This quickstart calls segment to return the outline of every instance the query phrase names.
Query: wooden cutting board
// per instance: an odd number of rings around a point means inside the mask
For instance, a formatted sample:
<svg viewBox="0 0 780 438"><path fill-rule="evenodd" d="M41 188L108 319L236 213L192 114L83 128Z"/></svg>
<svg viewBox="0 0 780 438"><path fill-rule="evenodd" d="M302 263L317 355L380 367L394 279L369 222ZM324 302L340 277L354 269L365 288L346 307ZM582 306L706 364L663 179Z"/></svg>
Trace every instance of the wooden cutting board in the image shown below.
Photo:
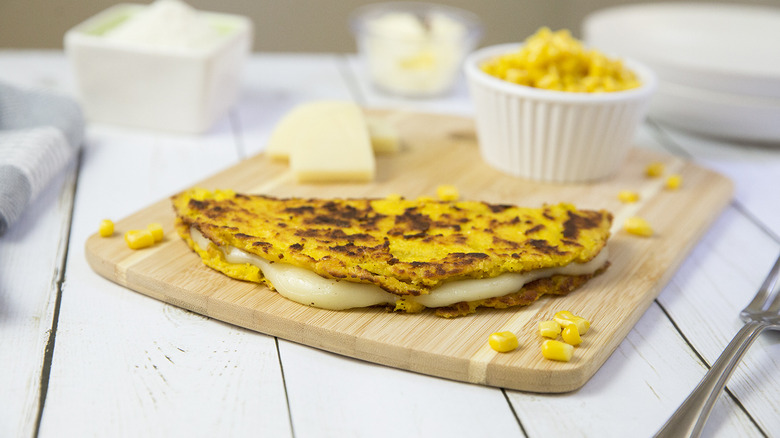
<svg viewBox="0 0 780 438"><path fill-rule="evenodd" d="M296 183L286 164L270 160L261 153L197 184L208 189L227 188L246 193L262 193L280 196L336 197L380 197L395 193L408 197L434 196L438 184L454 184L463 198L531 206L568 201L582 208L611 210L616 219L609 245L611 268L566 297L545 297L530 306L501 310L484 309L473 315L454 319L439 318L430 313L398 314L375 308L338 311L316 309L289 301L263 286L231 279L205 266L173 230L174 213L167 198L116 223L116 235L106 239L93 234L86 243L86 259L97 273L130 289L210 317L270 335L344 355L394 367L465 382L537 392L567 392L581 387L602 365L636 323L713 220L732 198L732 183L725 177L674 156L633 148L618 174L609 180L590 184L543 184L505 175L487 166L480 158L472 120L455 116L393 112L375 112L398 128L404 145L400 153L378 157L376 182L369 184L339 184L317 185ZM542 359L537 324L564 308L587 318L593 325L569 363ZM153 221L164 225L165 239L151 248L133 251L127 248L122 236L125 230L145 227ZM664 178L646 178L643 168L653 160L666 163L666 174L679 173L683 178L683 187L675 191L664 189ZM506 330L516 333L521 344L511 353L496 353L486 343L490 333ZM636 237L621 230L621 223L631 215L641 215L652 224L657 234L649 238ZM616 197L623 188L640 192L640 202L622 205Z"/></svg>

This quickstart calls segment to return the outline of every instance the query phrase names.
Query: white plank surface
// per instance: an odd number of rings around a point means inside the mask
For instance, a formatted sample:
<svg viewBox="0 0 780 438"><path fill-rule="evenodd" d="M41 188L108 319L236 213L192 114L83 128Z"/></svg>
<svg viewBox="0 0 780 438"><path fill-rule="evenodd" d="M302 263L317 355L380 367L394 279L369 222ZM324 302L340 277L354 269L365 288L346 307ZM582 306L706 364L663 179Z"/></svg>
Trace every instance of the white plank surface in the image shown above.
<svg viewBox="0 0 780 438"><path fill-rule="evenodd" d="M619 437L632 436L652 436L678 405L673 395L687 396L687 391L678 385L681 380L695 381L703 374L704 370L657 306L653 304L614 354L585 386L570 396L555 396L507 391L529 436ZM734 403L722 398L716 406L713 415L728 419L717 431L722 436L761 436L754 429L745 415L735 410ZM544 417L549 421L539 421Z"/></svg>
<svg viewBox="0 0 780 438"><path fill-rule="evenodd" d="M102 218L121 218L218 170L236 162L238 153L233 132L226 117L202 137L180 136L131 130L107 126L93 126L88 133L79 180L67 268L49 387L41 427L41 436L79 436L100 435L108 431L121 436L227 435L265 434L272 436L287 436L291 432L275 339L222 324L150 299L110 283L94 274L83 257L83 244ZM169 233L173 224L164 224Z"/></svg>
<svg viewBox="0 0 780 438"><path fill-rule="evenodd" d="M53 180L0 240L0 407L0 436L32 436L37 428L42 382L48 375L44 368L46 349L49 342L67 245L76 169L75 162ZM0 55L0 80L21 87L64 93L70 88L66 77L61 74L65 64L61 54L48 52L11 52Z"/></svg>
<svg viewBox="0 0 780 438"><path fill-rule="evenodd" d="M689 341L710 366L743 324L738 316L741 309L750 302L780 251L780 243L767 241L766 235L735 209L728 209L694 251L658 300ZM764 431L780 430L780 359L777 346L777 333L770 332L758 339L748 351L727 386ZM710 425L712 427L730 417L715 415ZM756 404L755 391L759 391L770 397ZM697 380L684 387L688 391L693 390ZM688 393L678 395L680 403Z"/></svg>
<svg viewBox="0 0 780 438"><path fill-rule="evenodd" d="M780 250L780 214L777 188L780 182L780 149L732 144L651 125L637 134L637 145L680 153L731 177L736 183L736 201L709 230L658 299L598 373L581 390L561 395L531 394L463 384L356 361L226 325L147 298L102 279L86 266L82 245L103 217L119 219L250 155L261 151L276 121L296 104L315 99L351 99L370 107L389 107L470 115L471 108L464 82L451 94L438 99L408 100L380 94L369 85L355 56L338 55L256 55L246 68L240 103L205 136L182 136L102 125L90 125L76 185L63 174L25 214L27 219L0 240L0 412L0 436L35 436L42 379L48 383L39 436L358 436L647 436L656 431L691 390L740 326L737 314L754 293ZM755 343L719 400L704 436L774 436L780 428L780 337L770 332ZM72 80L62 53L1 51L0 80L72 93ZM51 327L55 327L52 363L47 363L45 349ZM65 268L58 319L54 314L61 266ZM70 207L74 208L72 229L68 229Z"/></svg>
<svg viewBox="0 0 780 438"><path fill-rule="evenodd" d="M780 236L780 144L755 144L701 137L683 131L660 125L664 135L669 143L695 158L696 162L713 169L729 177L736 183L736 198L740 204L762 224L772 230L776 241Z"/></svg>
<svg viewBox="0 0 780 438"><path fill-rule="evenodd" d="M522 432L501 390L425 376L401 370L392 369L312 349L289 342L279 341L296 437L389 437L408 436L435 437L521 436Z"/></svg>
<svg viewBox="0 0 780 438"><path fill-rule="evenodd" d="M37 427L42 378L47 373L43 369L46 350L50 337L58 292L61 270L67 248L66 236L69 223L70 202L58 202L58 197L68 200L73 189L75 166L71 166L66 175L58 177L25 212L18 223L0 241L0 323L0 387L2 391L0 398L0 436L31 436Z"/></svg>

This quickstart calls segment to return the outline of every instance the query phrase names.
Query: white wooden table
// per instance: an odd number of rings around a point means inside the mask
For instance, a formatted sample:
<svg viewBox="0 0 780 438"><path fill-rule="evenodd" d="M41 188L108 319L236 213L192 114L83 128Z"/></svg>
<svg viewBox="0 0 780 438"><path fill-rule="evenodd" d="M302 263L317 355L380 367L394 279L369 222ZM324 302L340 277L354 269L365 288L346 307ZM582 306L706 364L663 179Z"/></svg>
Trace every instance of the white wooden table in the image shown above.
<svg viewBox="0 0 780 438"><path fill-rule="evenodd" d="M318 98L352 99L367 107L392 107L469 115L472 109L464 83L449 98L415 101L390 98L372 91L353 56L336 55L256 55L245 69L243 92L237 106L205 136L185 136L91 124L79 160L50 185L0 241L0 437L187 436L351 437L356 436L486 437L490 436L579 437L651 436L691 391L741 325L737 313L753 296L780 251L780 147L762 147L706 139L672 130L649 121L636 136L637 145L688 157L731 178L736 186L735 199L716 221L626 339L592 379L581 390L561 395L533 394L465 384L361 362L225 324L155 300L113 284L93 272L84 260L84 243L103 218L119 219L262 150L275 122L296 104ZM780 333L768 332L755 343L731 379L705 429L704 436L780 436ZM72 74L61 51L0 51L0 81L74 94Z"/></svg>

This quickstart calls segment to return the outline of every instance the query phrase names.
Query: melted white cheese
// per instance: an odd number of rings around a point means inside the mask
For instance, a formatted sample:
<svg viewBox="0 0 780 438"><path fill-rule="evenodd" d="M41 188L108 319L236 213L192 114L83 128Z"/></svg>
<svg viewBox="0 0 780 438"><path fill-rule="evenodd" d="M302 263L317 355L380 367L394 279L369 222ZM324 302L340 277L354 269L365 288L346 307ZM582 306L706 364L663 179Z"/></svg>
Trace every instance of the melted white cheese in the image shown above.
<svg viewBox="0 0 780 438"><path fill-rule="evenodd" d="M432 290L430 294L413 297L409 296L403 297L384 291L378 285L336 280L322 277L310 270L284 263L272 262L234 247L221 248L227 262L235 264L250 264L258 267L282 296L299 303L325 309L340 310L384 304L395 304L396 300L403 298L417 302L427 307L444 307L463 301L474 301L506 295L517 291L529 282L555 275L583 275L592 273L603 267L607 260L607 250L606 246L592 261L584 263L574 263L561 267L540 269L525 273L507 273L491 278L457 280L445 283ZM196 245L204 249L211 243L197 229L191 228L191 236Z"/></svg>

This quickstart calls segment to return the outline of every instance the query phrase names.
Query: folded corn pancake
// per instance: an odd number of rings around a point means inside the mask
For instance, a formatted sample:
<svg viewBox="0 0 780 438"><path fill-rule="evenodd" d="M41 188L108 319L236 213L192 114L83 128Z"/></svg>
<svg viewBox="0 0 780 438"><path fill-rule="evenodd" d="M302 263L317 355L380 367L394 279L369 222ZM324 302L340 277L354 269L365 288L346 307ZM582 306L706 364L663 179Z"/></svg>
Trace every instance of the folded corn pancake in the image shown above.
<svg viewBox="0 0 780 438"><path fill-rule="evenodd" d="M566 294L608 266L605 248L613 216L607 211L576 210L571 204L548 205L541 208L527 208L473 201L439 201L428 198L336 199L275 198L269 196L236 194L231 191L192 189L172 197L179 235L201 256L205 264L234 278L263 283L288 298L306 305L331 309L385 305L400 311L415 312L430 306L441 316L457 316L473 312L480 306L500 308L528 304L544 294Z"/></svg>

